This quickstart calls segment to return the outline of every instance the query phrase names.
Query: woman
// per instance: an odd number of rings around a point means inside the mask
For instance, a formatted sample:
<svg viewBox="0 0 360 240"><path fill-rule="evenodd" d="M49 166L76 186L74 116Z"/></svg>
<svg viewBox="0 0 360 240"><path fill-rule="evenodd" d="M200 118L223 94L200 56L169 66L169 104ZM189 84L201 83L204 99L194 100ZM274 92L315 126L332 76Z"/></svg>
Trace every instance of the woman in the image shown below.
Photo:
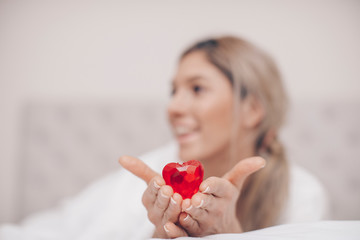
<svg viewBox="0 0 360 240"><path fill-rule="evenodd" d="M202 162L205 170L204 182L200 186L200 191L190 199L182 199L178 193L174 193L171 187L166 185L162 177L138 160L130 157L122 157L119 162L126 168L147 182L148 186L143 195L143 203L148 212L149 219L156 227L154 237L204 236L219 233L237 233L267 227L278 223L288 196L288 179L289 171L282 145L277 137L277 133L284 120L287 103L286 96L279 72L273 60L264 52L245 40L234 37L220 37L199 42L187 49L181 56L177 72L172 83L172 97L168 109L168 117L179 146L179 157L181 161L196 159Z"/></svg>
<svg viewBox="0 0 360 240"><path fill-rule="evenodd" d="M0 227L0 239L143 239L151 237L172 238L182 236L204 236L217 233L239 233L282 223L320 220L323 216L326 203L321 185L310 175L296 167L288 167L277 133L284 119L286 107L286 98L279 73L274 63L269 56L248 42L234 37L221 37L200 42L191 47L181 56L178 68L173 81L172 97L168 109L169 120L177 140L177 146L172 143L140 157L140 159L124 156L119 161L129 172L122 169L97 181L75 197L67 201L59 208L32 216L23 221L21 225L4 225ZM167 162L191 160L196 159L201 161L205 170L204 180L200 187L200 191L190 199L184 199L165 184L163 178L158 174ZM130 172L143 179L149 184L146 186L135 178ZM141 195L145 209L141 206Z"/></svg>

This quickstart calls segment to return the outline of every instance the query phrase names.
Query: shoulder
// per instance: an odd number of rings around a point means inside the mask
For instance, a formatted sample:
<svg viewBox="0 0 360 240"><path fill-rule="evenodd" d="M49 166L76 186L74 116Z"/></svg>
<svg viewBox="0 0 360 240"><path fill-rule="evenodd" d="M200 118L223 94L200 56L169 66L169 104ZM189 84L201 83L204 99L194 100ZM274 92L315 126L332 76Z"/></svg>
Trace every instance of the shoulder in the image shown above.
<svg viewBox="0 0 360 240"><path fill-rule="evenodd" d="M328 212L329 204L327 194L325 189L320 181L312 174L304 168L294 164L290 165L289 192L289 196L288 201L281 219L281 223L293 223L300 222L315 221L322 220L328 217Z"/></svg>

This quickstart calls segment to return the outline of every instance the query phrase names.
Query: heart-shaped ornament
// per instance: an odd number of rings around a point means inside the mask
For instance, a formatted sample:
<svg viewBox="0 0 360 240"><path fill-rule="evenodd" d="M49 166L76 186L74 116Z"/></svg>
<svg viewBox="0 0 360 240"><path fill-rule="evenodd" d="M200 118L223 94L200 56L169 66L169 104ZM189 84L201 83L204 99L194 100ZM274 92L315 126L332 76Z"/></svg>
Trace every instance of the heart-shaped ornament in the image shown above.
<svg viewBox="0 0 360 240"><path fill-rule="evenodd" d="M163 169L162 174L165 181L167 185L171 186L175 192L179 193L183 198L183 199L190 198L199 190L200 185L203 180L204 170L203 166L200 161L196 160L191 160L181 164L175 162L167 164Z"/></svg>

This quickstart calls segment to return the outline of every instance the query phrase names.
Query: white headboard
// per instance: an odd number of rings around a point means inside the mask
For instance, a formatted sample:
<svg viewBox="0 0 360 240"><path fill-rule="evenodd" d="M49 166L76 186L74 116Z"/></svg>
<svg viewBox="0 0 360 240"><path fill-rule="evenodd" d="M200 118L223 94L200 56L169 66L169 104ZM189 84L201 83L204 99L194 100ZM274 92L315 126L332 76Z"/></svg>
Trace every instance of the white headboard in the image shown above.
<svg viewBox="0 0 360 240"><path fill-rule="evenodd" d="M19 201L20 216L24 216L35 211L53 206L59 199L76 193L92 181L120 167L117 161L121 155L132 155L136 156L164 144L170 140L170 133L166 119L165 108L160 104L133 104L125 102L116 104L106 103L101 104L87 103L38 103L34 102L25 106L23 110L23 127L20 166L24 167L20 170Z"/></svg>
<svg viewBox="0 0 360 240"><path fill-rule="evenodd" d="M19 208L21 217L35 211L53 206L60 199L74 194L92 181L111 171L119 168L117 161L118 157L124 154L131 155L138 155L165 143L170 139L170 135L163 104L149 103L119 102L115 103L54 103L42 101L28 103L23 109L22 137L20 166L24 166L19 173ZM298 163L317 175L327 188L332 201L333 219L360 219L360 178L358 172L360 168L360 103L345 104L315 103L295 104L290 113L288 123L282 134L283 141L287 147L289 159Z"/></svg>

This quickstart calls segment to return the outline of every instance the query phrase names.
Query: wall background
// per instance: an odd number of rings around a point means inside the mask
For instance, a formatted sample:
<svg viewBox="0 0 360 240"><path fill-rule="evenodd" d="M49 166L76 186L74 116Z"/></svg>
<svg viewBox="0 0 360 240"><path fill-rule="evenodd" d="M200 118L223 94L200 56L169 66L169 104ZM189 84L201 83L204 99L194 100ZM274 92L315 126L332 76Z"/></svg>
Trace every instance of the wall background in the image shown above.
<svg viewBox="0 0 360 240"><path fill-rule="evenodd" d="M195 40L208 36L227 33L242 36L252 41L272 54L279 64L292 102L316 101L339 102L360 102L360 1L350 0L287 1L283 0L263 1L199 1L193 2L173 1L21 1L0 0L0 222L17 221L17 211L16 207L19 161L18 149L20 142L21 109L28 101L46 99L73 101L89 98L93 101L144 102L163 102L168 99L171 76L175 69L177 57L184 47Z"/></svg>

